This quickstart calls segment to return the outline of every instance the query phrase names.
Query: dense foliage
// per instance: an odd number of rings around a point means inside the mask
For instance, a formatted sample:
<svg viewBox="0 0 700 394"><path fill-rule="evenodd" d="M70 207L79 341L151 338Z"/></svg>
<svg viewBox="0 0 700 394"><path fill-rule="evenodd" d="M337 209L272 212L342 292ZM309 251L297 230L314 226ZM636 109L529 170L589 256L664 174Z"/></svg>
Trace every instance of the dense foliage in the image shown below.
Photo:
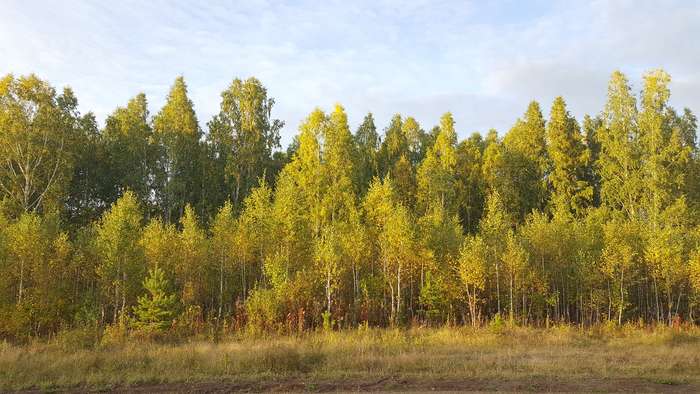
<svg viewBox="0 0 700 394"><path fill-rule="evenodd" d="M353 135L344 108L337 104L329 113L316 108L299 127L299 134L287 151L280 151L279 132L284 123L271 115L275 103L258 79L236 80L221 94L221 111L201 129L183 78L177 78L162 109L152 118L144 93L114 111L100 127L92 114L79 114L75 97L68 87L60 93L36 76L0 78L0 337L20 340L74 327L93 326L187 335L205 329L299 331L315 327L336 328L362 325L467 324L478 326L490 318L526 325L639 321L671 324L680 320L696 322L700 293L700 156L696 142L697 119L688 108L679 114L668 105L670 76L660 69L644 74L642 91L636 96L623 73L613 72L602 113L576 121L562 97L555 98L547 120L535 101L507 133L474 134L460 142L451 113L444 114L436 127L425 131L414 118L395 115L381 136L369 113Z"/></svg>

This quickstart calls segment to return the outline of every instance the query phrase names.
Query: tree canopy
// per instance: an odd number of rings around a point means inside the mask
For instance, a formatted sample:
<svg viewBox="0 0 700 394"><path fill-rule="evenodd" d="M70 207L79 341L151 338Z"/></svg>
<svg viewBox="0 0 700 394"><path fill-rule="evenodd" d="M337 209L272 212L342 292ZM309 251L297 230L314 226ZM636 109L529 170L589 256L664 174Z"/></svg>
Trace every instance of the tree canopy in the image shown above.
<svg viewBox="0 0 700 394"><path fill-rule="evenodd" d="M546 325L556 322L583 324L639 322L670 324L680 318L696 324L700 292L700 158L696 141L697 118L688 107L679 112L670 106L671 77L661 69L644 73L641 92L635 94L627 77L617 70L611 75L604 108L577 121L563 97L555 97L546 119L539 103L532 101L508 131L465 134L448 111L434 127L422 125L411 115L395 114L380 133L372 113L353 126L343 105L315 109L303 120L290 147L282 152L279 135L284 123L273 115L276 103L258 78L236 79L221 93L219 111L202 128L183 77L176 78L162 108L151 117L146 96L140 92L100 123L92 113L79 114L75 95L69 87L60 92L35 75L0 78L0 339L24 340L87 324L116 325L137 331L189 333L246 329L294 332L316 327L339 328L363 325L456 324L479 325L506 315L510 324Z"/></svg>

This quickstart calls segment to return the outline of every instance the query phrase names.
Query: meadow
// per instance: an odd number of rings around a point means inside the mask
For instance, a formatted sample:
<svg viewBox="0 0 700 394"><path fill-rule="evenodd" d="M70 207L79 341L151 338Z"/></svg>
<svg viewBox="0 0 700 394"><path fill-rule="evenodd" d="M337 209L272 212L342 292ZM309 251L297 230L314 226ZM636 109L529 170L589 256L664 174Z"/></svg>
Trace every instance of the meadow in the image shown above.
<svg viewBox="0 0 700 394"><path fill-rule="evenodd" d="M147 392L182 391L226 392L233 391L423 391L444 390L505 391L583 391L684 392L700 390L700 330L694 327L672 329L663 327L647 328L629 325L617 328L610 326L583 328L565 325L551 328L491 327L477 329L461 327L394 329L359 328L354 330L308 332L297 336L239 335L223 338L215 342L205 338L177 343L128 338L110 339L85 331L63 333L50 340L20 345L0 343L0 391L19 390L39 391L56 390L81 391L110 389Z"/></svg>

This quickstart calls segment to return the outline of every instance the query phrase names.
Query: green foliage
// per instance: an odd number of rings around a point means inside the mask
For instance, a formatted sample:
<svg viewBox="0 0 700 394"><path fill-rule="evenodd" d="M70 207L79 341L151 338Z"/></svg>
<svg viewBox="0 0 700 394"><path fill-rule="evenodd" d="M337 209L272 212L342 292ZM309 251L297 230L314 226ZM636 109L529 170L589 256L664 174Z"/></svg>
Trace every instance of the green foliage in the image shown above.
<svg viewBox="0 0 700 394"><path fill-rule="evenodd" d="M134 320L133 327L145 333L156 333L164 331L172 325L172 322L176 315L177 300L175 294L169 294L168 289L169 284L162 269L157 267L150 270L143 283L143 287L149 293L143 295L138 298L138 303L134 308L135 322Z"/></svg>
<svg viewBox="0 0 700 394"><path fill-rule="evenodd" d="M192 102L187 95L187 88L183 77L178 77L171 88L164 106L158 114L153 118L153 135L157 142L156 171L156 176L159 183L157 190L161 193L158 197L166 221L171 223L176 221L184 212L186 203L195 204L200 201L202 186L198 160L201 159L199 141L202 136Z"/></svg>
<svg viewBox="0 0 700 394"><path fill-rule="evenodd" d="M141 226L142 216L135 194L128 190L104 215L97 226L95 238L95 245L100 262L96 270L105 299L110 301L109 303L113 312L112 321L116 322L119 315L126 317L127 312L136 300L136 296L140 291L140 284L145 273L143 249L139 243L142 230Z"/></svg>
<svg viewBox="0 0 700 394"><path fill-rule="evenodd" d="M155 165L154 145L152 143L152 130L148 119L149 113L145 94L140 93L129 101L126 107L117 108L111 115L107 117L103 133L106 152L106 160L109 171L105 176L109 178L109 184L110 188L108 204L114 203L125 190L131 191L143 206L147 208L152 187L152 176Z"/></svg>
<svg viewBox="0 0 700 394"><path fill-rule="evenodd" d="M461 247L458 263L458 271L461 282L465 289L469 308L470 319L473 326L477 326L481 320L482 315L481 310L481 306L484 296L483 292L486 287L486 281L488 277L488 256L487 245L481 237L477 236L467 236Z"/></svg>
<svg viewBox="0 0 700 394"><path fill-rule="evenodd" d="M579 125L569 113L563 98L557 97L553 103L550 120L547 124L548 155L552 163L552 168L548 178L552 188L551 202L553 206L553 211L558 215L581 215L584 209L591 204L593 197L593 189L586 180L586 170L589 159L589 151L585 149Z"/></svg>
<svg viewBox="0 0 700 394"><path fill-rule="evenodd" d="M34 75L16 78L10 74L0 78L0 158L0 200L5 200L6 209L10 209L16 213L25 212L44 212L59 209L72 175L73 163L70 153L71 143L77 128L77 100L70 89L66 88L61 95L57 95L54 88Z"/></svg>
<svg viewBox="0 0 700 394"><path fill-rule="evenodd" d="M220 111L208 124L209 130L208 137L211 143L217 168L222 172L221 180L225 181L226 190L221 199L230 198L235 207L239 206L261 177L274 175L271 170L273 166L272 157L273 150L279 147L279 131L284 125L283 121L272 118L271 113L276 100L267 96L267 90L258 79L252 77L246 80L235 79L227 89L222 92Z"/></svg>
<svg viewBox="0 0 700 394"><path fill-rule="evenodd" d="M538 102L531 102L523 116L501 137L495 130L461 139L450 112L442 116L438 126L424 129L412 116L393 115L380 138L372 114L367 115L353 136L345 109L337 104L326 112L315 108L299 126L299 133L285 152L278 149L282 122L271 116L275 102L258 79L236 80L221 94L221 109L202 130L182 77L176 78L162 108L151 118L144 93L109 114L102 127L91 113L81 115L69 87L60 94L36 76L0 79L0 317L0 338L23 341L60 332L77 333L74 346L69 333L59 341L78 348L105 329L101 343L122 346L132 333L156 332L182 338L192 335L217 339L226 333L241 330L299 333L307 329L434 324L491 324L500 333L507 313L508 329L516 325L607 324L614 333L636 321L679 325L679 321L696 321L700 302L699 233L700 193L700 158L696 141L697 119L689 109L677 113L670 105L670 76L660 69L644 74L642 92L636 97L622 72L612 73L604 111L579 123L570 113L563 98L556 97L546 123Z"/></svg>

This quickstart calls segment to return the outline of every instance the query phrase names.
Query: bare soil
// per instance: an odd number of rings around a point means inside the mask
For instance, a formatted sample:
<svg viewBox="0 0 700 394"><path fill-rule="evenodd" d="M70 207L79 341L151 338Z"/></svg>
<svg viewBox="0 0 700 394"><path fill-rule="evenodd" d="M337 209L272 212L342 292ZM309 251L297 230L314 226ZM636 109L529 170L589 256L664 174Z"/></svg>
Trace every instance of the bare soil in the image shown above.
<svg viewBox="0 0 700 394"><path fill-rule="evenodd" d="M315 381L293 380L286 380L262 382L204 382L182 383L150 384L112 387L99 390L92 390L85 388L75 388L64 392L74 393L95 392L134 393L220 393L243 392L419 392L545 392L570 393L588 392L651 393L677 393L700 392L700 385L682 382L658 382L635 379L607 379L555 380L541 377L516 380L482 380L478 379L460 380L451 379L441 380L428 380L406 379L398 377L387 377L376 380Z"/></svg>

